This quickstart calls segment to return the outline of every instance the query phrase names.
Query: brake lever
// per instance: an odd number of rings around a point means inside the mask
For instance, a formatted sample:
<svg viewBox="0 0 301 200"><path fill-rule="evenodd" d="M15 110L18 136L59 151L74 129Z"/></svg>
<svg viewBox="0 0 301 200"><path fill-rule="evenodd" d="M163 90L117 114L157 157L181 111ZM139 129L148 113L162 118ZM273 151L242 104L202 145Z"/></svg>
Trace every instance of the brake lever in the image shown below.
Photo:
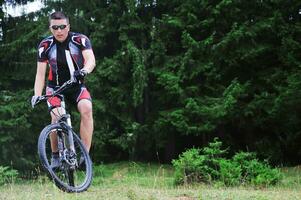
<svg viewBox="0 0 301 200"><path fill-rule="evenodd" d="M38 100L39 103L48 99L47 98L46 96L40 96L40 98Z"/></svg>
<svg viewBox="0 0 301 200"><path fill-rule="evenodd" d="M44 96L39 96L37 100L34 105L34 107L46 99L46 97Z"/></svg>

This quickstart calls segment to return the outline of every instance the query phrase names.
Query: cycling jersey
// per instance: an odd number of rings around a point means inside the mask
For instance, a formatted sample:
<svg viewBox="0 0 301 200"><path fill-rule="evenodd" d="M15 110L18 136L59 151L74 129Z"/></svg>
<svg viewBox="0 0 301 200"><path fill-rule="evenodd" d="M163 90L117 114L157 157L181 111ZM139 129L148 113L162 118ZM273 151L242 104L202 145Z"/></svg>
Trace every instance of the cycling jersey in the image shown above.
<svg viewBox="0 0 301 200"><path fill-rule="evenodd" d="M46 94L52 94L54 90L68 80L73 77L74 71L77 70L82 69L84 64L84 59L82 53L83 50L92 49L91 43L89 39L84 35L77 33L69 32L68 36L65 41L61 42L57 41L54 36L50 36L41 41L38 48L38 62L47 62L49 65L49 72L47 85L46 90ZM64 92L67 101L74 103L78 103L80 100L85 99L92 101L92 99L89 92L83 83L74 86ZM52 97L54 98L48 99L48 106L50 110L56 107L60 107L61 100L57 97Z"/></svg>
<svg viewBox="0 0 301 200"><path fill-rule="evenodd" d="M84 59L82 53L83 50L92 49L91 43L89 39L85 35L73 32L69 32L67 39L63 42L60 42L55 39L54 36L50 36L41 41L38 48L38 62L48 62L49 65L48 86L53 87L60 85L73 76L73 72L76 70L82 69L84 65Z"/></svg>

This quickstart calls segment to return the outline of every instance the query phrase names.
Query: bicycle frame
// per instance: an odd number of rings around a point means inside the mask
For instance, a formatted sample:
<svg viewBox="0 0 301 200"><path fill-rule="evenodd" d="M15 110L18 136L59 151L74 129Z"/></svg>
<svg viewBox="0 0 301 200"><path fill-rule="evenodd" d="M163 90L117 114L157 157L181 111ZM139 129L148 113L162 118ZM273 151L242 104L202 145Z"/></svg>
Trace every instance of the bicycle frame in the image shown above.
<svg viewBox="0 0 301 200"><path fill-rule="evenodd" d="M66 109L66 105L64 95L61 94L64 90L76 83L76 80L71 80L67 81L60 87L56 90L55 90L53 94L41 96L39 100L35 103L37 104L41 102L41 101L45 101L50 98L52 98L56 96L59 96L61 100L61 105L62 111L58 111L58 115L52 110L51 112L59 118L57 122L68 133L68 137L66 139L64 136L64 144L65 144L67 148L66 150L70 150L71 151L70 155L73 157L75 156L76 158L76 153L75 149L73 136L72 131L73 133L72 127L71 118L70 114L67 114ZM64 161L66 161L69 165L73 166L77 166L78 164L76 159L70 159L66 158L67 151L63 152L62 151Z"/></svg>

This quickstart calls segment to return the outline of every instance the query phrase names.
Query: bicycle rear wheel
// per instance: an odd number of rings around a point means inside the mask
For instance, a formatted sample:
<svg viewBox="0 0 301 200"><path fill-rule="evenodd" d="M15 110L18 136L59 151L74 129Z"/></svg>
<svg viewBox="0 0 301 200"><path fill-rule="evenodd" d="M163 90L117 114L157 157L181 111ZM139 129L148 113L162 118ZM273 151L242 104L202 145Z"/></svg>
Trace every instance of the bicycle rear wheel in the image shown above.
<svg viewBox="0 0 301 200"><path fill-rule="evenodd" d="M44 168L48 173L55 183L57 187L64 191L69 192L82 192L86 190L90 185L92 181L92 163L88 153L86 149L82 143L79 137L72 131L75 149L75 154L68 148L66 142L66 138L68 138L68 132L62 128L58 122L57 124L52 124L44 128L41 133L38 142L38 151L41 162ZM58 144L59 151L59 155L60 163L59 167L55 169L51 168L51 158L52 154L50 138L51 134L56 134L58 139L59 145ZM79 164L82 164L81 169L79 165ZM82 161L82 163L79 162Z"/></svg>

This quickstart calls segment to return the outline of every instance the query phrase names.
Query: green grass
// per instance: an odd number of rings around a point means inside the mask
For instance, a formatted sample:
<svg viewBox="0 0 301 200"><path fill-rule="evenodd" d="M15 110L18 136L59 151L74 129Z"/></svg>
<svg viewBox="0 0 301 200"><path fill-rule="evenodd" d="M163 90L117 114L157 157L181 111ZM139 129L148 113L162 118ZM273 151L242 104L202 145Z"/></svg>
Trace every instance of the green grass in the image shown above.
<svg viewBox="0 0 301 200"><path fill-rule="evenodd" d="M175 186L173 183L173 170L171 166L165 165L148 164L123 162L119 163L96 166L94 168L94 179L92 185L87 192L76 194L70 194L62 192L56 188L57 187L45 177L43 176L36 180L26 181L20 181L2 186L0 188L0 200L28 200L48 200L52 199L59 200L98 200L102 199L109 200L121 200L125 199L132 200L224 200L276 200L291 199L293 200L301 198L301 168L297 167L293 168L283 168L284 179L278 185L265 188L243 187L224 187L217 184L213 185L208 185L200 184L191 186Z"/></svg>

